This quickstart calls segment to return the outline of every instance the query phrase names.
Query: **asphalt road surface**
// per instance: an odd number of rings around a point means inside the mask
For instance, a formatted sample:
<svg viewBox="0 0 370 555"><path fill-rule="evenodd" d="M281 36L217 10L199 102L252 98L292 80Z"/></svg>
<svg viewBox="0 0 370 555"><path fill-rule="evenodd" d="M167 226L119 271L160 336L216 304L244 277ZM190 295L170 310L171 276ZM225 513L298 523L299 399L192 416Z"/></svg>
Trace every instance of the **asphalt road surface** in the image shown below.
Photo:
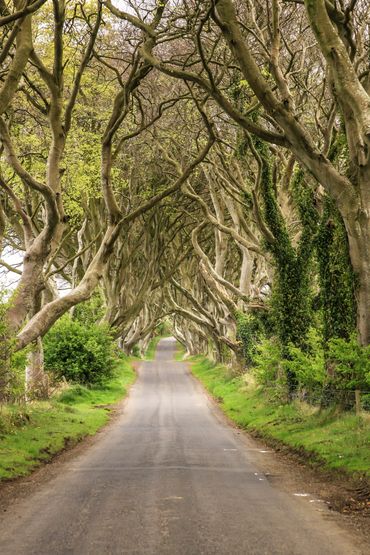
<svg viewBox="0 0 370 555"><path fill-rule="evenodd" d="M281 491L270 483L256 465L256 452L237 432L217 415L218 411L189 373L186 364L172 361L175 347L172 338L160 341L155 361L143 363L122 415L104 432L96 443L62 467L63 472L39 488L37 492L15 504L0 518L0 555L55 555L153 554L194 555L202 554L289 555L347 555L363 553L356 548L346 533L305 498Z"/></svg>

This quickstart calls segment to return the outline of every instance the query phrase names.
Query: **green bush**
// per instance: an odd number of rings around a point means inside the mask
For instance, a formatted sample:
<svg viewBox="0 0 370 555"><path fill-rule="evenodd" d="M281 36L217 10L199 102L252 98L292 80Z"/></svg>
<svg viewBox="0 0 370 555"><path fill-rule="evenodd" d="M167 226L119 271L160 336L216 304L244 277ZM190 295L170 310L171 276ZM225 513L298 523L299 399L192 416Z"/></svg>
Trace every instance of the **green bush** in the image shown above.
<svg viewBox="0 0 370 555"><path fill-rule="evenodd" d="M268 389L273 389L277 396L284 392L286 385L285 377L290 371L297 379L297 393L312 403L339 404L345 408L351 408L354 403L354 390L358 389L364 392L364 408L368 407L369 401L365 393L370 390L370 347L361 347L354 335L349 341L337 338L331 340L324 346L320 331L311 327L307 334L304 349L291 344L286 347L284 355L277 338L265 339L256 346L256 351L253 357L254 365L252 371L258 383Z"/></svg>
<svg viewBox="0 0 370 555"><path fill-rule="evenodd" d="M23 398L25 393L25 371L27 363L27 357L31 347L27 347L20 351L13 353L10 359L10 365L12 378L11 381L11 397L10 397L13 401L18 400Z"/></svg>
<svg viewBox="0 0 370 555"><path fill-rule="evenodd" d="M369 390L370 386L370 346L364 347L360 346L355 335L353 335L350 340L339 339L333 339L328 342L328 359L333 366L334 370L334 375L332 379L338 386L344 389L352 389Z"/></svg>
<svg viewBox="0 0 370 555"><path fill-rule="evenodd" d="M290 373L295 376L297 383L297 393L303 393L309 400L313 393L316 398L321 391L326 381L326 373L325 358L321 334L314 328L310 328L307 334L305 344L305 349L297 347L292 344L285 347L284 352L277 338L264 339L257 347L254 357L254 362L253 373L258 383L269 389L274 389L277 396L285 396L287 393L287 381L286 376Z"/></svg>
<svg viewBox="0 0 370 555"><path fill-rule="evenodd" d="M307 334L306 341L306 347L304 350L289 344L287 350L288 358L284 359L282 363L286 371L290 371L296 376L300 389L304 389L310 392L315 392L321 389L325 383L327 374L326 372L324 351L321 336L315 328L310 328Z"/></svg>
<svg viewBox="0 0 370 555"><path fill-rule="evenodd" d="M257 345L254 357L254 365L252 372L259 384L267 387L284 386L286 382L285 374L282 370L282 351L277 338L272 338L270 339L263 339L260 344Z"/></svg>
<svg viewBox="0 0 370 555"><path fill-rule="evenodd" d="M92 296L89 300L81 303L75 306L73 315L73 319L77 321L86 326L94 324L102 319L105 313L103 296L102 292L98 289Z"/></svg>
<svg viewBox="0 0 370 555"><path fill-rule="evenodd" d="M107 326L93 324L85 325L68 317L64 317L56 323L46 335L44 341L45 369L50 372L58 379L64 378L74 383L87 384L99 384L112 375L114 360L114 344Z"/></svg>

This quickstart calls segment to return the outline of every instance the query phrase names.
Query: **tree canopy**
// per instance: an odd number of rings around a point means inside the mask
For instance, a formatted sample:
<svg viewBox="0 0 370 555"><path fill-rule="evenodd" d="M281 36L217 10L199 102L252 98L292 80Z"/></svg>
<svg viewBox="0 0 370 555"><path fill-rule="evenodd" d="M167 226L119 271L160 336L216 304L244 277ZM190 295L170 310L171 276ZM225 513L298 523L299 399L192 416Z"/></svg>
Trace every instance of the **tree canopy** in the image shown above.
<svg viewBox="0 0 370 555"><path fill-rule="evenodd" d="M370 99L369 41L370 7L366 0L285 0L147 1L0 0L0 237L2 273L14 275L15 283L2 300L0 396L4 395L11 375L11 354L28 347L34 352L42 347L42 338L65 313L75 314L81 304L98 298L99 316L126 352L145 347L160 323L165 321L189 353L207 352L217 359L244 366L253 363L257 344L278 345L289 392L297 390L300 378L292 361L297 348L306 357L321 344L326 376L336 374L332 341L367 349L370 341Z"/></svg>

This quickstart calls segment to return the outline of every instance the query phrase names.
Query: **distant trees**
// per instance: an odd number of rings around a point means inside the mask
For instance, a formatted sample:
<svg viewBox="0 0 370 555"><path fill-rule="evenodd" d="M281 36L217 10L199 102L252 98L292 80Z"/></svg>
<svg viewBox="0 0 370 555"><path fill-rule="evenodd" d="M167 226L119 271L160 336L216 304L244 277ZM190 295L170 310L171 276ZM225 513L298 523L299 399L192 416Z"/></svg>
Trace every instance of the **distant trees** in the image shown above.
<svg viewBox="0 0 370 555"><path fill-rule="evenodd" d="M193 10L189 11L187 5L177 7L173 16L182 17L190 23L175 33L169 25L167 40L172 46L173 55L168 57L155 47L163 42L163 35L146 32L147 38L142 48L143 57L159 70L170 76L195 85L215 100L221 109L242 129L275 146L290 150L293 155L314 177L335 202L346 227L352 265L358 277L357 324L360 340L366 346L369 342L370 327L369 318L369 218L367 208L369 204L369 73L365 62L369 39L364 21L368 21L369 11L366 2L350 3L346 6L328 8L324 0L308 1L302 6L273 0L271 4L271 18L267 17L266 9L227 0L193 4ZM347 146L346 160L334 160L328 155L342 118L344 123L345 134L343 138ZM232 102L227 89L236 82L247 89L243 102ZM183 55L180 46L181 40L187 47ZM256 120L256 110L259 106L262 111ZM225 46L229 49L226 59L223 53ZM310 64L316 71L310 73ZM126 14L119 15L130 21Z"/></svg>

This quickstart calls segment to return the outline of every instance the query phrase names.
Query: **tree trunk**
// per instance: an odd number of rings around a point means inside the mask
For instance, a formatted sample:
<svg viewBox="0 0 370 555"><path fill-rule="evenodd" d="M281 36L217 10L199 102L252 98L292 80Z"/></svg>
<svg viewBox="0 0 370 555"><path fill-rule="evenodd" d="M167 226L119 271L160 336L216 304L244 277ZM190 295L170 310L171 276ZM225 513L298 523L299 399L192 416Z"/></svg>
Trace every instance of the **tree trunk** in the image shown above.
<svg viewBox="0 0 370 555"><path fill-rule="evenodd" d="M347 231L350 250L350 256L353 268L356 275L357 281L356 299L357 303L357 327L359 340L361 345L366 346L370 344L370 208L370 193L368 193L369 198L367 204L363 201L363 208L359 210L358 214L350 218L344 216L344 220Z"/></svg>
<svg viewBox="0 0 370 555"><path fill-rule="evenodd" d="M34 343L28 355L25 373L25 381L26 399L29 400L36 398L48 398L49 392L49 382L47 374L44 371L44 355L42 339L38 338Z"/></svg>
<svg viewBox="0 0 370 555"><path fill-rule="evenodd" d="M7 346L5 353L2 347L0 349L0 405L6 402L8 398L9 390L9 386L11 383L11 379L12 375L11 372L10 359L8 350ZM0 337L0 341L3 342L3 337Z"/></svg>

